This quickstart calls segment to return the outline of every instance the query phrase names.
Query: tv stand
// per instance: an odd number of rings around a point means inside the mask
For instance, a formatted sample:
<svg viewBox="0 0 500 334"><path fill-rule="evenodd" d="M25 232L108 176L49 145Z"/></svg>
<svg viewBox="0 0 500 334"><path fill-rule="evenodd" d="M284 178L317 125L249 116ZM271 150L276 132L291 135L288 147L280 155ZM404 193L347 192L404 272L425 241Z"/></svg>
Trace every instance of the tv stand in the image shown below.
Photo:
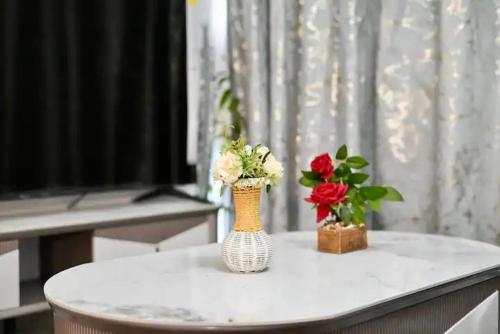
<svg viewBox="0 0 500 334"><path fill-rule="evenodd" d="M37 258L32 260L38 275L25 279L19 279L19 268L11 268L14 278L18 280L18 306L4 308L0 307L0 327L3 320L49 310L41 289L47 279L58 272L77 265L90 262L101 259L121 256L116 251L122 249L122 254L134 255L152 251L160 251L193 244L216 242L216 214L218 207L212 204L194 200L186 197L161 195L146 201L106 207L79 209L56 213L0 218L0 261L6 254L22 260L27 258L31 260L32 256L23 256L23 244L36 244ZM181 237L191 231L196 231L197 239L192 237L186 242ZM83 199L77 206L85 207L88 203ZM0 295L4 296L2 289L2 275L0 275ZM114 253L110 255L104 254L111 249ZM23 267L28 267L28 263L19 263ZM1 273L6 268L0 268ZM126 249L130 245L134 247Z"/></svg>

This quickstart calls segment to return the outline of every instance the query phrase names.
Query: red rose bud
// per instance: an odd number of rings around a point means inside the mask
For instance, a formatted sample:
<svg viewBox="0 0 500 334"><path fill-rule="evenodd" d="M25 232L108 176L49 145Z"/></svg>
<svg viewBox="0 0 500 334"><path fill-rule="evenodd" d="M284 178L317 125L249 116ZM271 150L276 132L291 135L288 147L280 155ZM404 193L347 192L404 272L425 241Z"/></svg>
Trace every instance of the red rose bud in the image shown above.
<svg viewBox="0 0 500 334"><path fill-rule="evenodd" d="M333 175L333 163L331 158L329 154L328 153L324 153L314 158L310 165L312 171L316 173L320 174L322 179L327 180Z"/></svg>
<svg viewBox="0 0 500 334"><path fill-rule="evenodd" d="M321 183L314 188L309 198L306 198L305 201L312 203L317 204L317 221L318 223L324 219L329 216L329 206L337 204L343 202L346 198L345 196L350 187L346 184L330 183Z"/></svg>

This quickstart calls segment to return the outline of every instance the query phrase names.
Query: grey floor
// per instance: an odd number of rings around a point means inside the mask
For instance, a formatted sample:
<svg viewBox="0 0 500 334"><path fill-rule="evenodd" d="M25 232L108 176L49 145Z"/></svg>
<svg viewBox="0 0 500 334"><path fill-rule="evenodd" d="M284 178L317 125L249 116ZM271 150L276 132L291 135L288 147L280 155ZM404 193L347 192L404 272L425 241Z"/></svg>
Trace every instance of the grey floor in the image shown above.
<svg viewBox="0 0 500 334"><path fill-rule="evenodd" d="M0 334L52 334L53 332L52 318L50 312L45 312L43 313L21 317L15 320L5 321L0 321Z"/></svg>

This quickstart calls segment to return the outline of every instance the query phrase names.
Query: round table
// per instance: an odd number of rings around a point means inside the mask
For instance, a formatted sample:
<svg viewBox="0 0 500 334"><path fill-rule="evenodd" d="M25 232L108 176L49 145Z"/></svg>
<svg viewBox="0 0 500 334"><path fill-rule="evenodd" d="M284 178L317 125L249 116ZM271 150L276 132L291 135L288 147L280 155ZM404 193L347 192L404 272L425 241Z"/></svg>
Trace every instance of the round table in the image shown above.
<svg viewBox="0 0 500 334"><path fill-rule="evenodd" d="M292 232L273 235L274 257L269 269L262 273L238 274L229 272L222 263L220 244L187 248L166 252L81 265L57 274L47 281L44 291L54 313L56 334L81 333L132 333L267 332L284 333L289 332L368 333L372 330L394 326L413 326L428 333L446 329L483 298L500 287L500 247L471 240L434 235L368 231L369 247L365 250L339 255L317 252L315 232ZM422 328L422 320L435 321L435 326L428 330Z"/></svg>

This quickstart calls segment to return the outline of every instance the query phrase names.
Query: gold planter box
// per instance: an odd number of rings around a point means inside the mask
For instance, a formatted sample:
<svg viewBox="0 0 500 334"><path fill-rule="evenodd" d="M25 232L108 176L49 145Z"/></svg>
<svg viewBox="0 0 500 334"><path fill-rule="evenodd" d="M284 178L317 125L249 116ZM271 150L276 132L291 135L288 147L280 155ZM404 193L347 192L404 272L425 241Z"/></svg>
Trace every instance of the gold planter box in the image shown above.
<svg viewBox="0 0 500 334"><path fill-rule="evenodd" d="M339 254L350 252L367 248L367 233L366 226L364 226L347 228L343 227L333 229L319 228L318 230L318 251Z"/></svg>

